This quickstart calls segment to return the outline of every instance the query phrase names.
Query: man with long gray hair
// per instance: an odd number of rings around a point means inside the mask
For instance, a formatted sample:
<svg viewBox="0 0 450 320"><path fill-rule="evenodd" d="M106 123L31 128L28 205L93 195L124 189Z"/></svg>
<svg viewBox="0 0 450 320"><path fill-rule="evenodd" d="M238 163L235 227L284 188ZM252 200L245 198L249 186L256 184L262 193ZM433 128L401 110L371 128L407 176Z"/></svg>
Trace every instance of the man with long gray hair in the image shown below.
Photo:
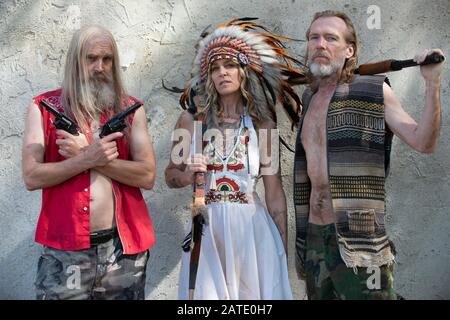
<svg viewBox="0 0 450 320"><path fill-rule="evenodd" d="M36 232L35 240L44 246L39 260L35 285L37 299L145 299L144 292L149 249L155 242L153 228L148 209L139 188L152 189L155 181L155 158L151 139L147 131L147 122L144 108L140 108L126 119L127 128L123 132L115 132L100 139L98 131L108 119L137 102L135 98L126 94L121 78L117 45L111 33L101 26L86 26L74 34L67 53L64 78L61 89L44 93L35 97L28 108L23 146L23 177L28 190L42 189L42 206ZM58 111L74 121L78 130L74 134L55 128L55 116L40 104L44 99Z"/></svg>

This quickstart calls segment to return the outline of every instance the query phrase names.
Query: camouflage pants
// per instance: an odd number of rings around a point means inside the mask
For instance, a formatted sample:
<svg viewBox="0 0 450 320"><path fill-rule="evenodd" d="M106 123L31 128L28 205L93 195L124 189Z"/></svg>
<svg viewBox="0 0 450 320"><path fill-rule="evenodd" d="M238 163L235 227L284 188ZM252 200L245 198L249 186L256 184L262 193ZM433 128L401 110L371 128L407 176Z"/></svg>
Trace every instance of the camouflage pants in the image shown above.
<svg viewBox="0 0 450 320"><path fill-rule="evenodd" d="M144 292L146 275L146 268L149 257L148 251L133 255L124 255L119 237L115 237L107 242L93 246L88 249L77 251L63 251L44 246L42 254L39 260L36 281L36 299L41 300L63 300L67 299L80 300L104 300L108 299L131 300L141 300L145 298Z"/></svg>
<svg viewBox="0 0 450 320"><path fill-rule="evenodd" d="M306 245L306 255L305 266L307 293L310 300L329 299L370 300L372 299L395 300L397 298L393 288L393 267L385 265L375 269L369 268L357 268L353 269L346 266L340 255L336 237L336 230L334 224L321 226L317 225L309 224Z"/></svg>

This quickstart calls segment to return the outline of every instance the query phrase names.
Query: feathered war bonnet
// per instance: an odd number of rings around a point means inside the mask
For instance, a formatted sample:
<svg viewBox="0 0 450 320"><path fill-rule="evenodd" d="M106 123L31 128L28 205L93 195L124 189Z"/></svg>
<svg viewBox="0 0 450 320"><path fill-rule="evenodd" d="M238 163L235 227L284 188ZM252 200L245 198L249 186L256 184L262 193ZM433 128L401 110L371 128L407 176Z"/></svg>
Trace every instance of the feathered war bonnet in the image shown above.
<svg viewBox="0 0 450 320"><path fill-rule="evenodd" d="M191 73L191 78L188 82L180 99L181 106L193 114L202 111L206 98L205 88L210 64L219 59L230 59L239 64L246 69L252 85L248 88L254 100L255 105L265 104L270 108L269 112L276 114L274 108L279 100L294 126L298 121L301 105L300 99L293 89L292 85L306 83L305 73L299 69L293 67L292 63L299 67L303 67L302 63L286 54L282 41L292 40L270 33L264 26L251 22L259 18L239 18L218 26L210 35L204 32L201 39L196 46L196 52Z"/></svg>

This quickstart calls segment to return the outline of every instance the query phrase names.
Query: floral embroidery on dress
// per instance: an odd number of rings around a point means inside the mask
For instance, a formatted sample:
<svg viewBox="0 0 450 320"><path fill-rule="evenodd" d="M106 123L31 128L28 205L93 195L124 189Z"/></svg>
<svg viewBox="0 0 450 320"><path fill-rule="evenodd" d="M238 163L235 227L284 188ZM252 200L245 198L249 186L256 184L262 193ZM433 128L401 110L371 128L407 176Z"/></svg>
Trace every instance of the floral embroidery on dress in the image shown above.
<svg viewBox="0 0 450 320"><path fill-rule="evenodd" d="M228 156L223 156L216 149L213 142L209 141L204 150L204 154L208 156L209 160L207 166L208 171L210 171L210 184L207 192L205 196L205 200L206 204L221 202L228 202L246 204L248 203L247 194L241 190L240 185L236 180L230 177L236 175L227 175L227 171L235 174L242 170L247 170L248 163L247 159L248 153L248 137L249 129L244 126L244 116L242 116L235 143L231 151ZM221 177L216 180L215 173L217 172L222 173Z"/></svg>

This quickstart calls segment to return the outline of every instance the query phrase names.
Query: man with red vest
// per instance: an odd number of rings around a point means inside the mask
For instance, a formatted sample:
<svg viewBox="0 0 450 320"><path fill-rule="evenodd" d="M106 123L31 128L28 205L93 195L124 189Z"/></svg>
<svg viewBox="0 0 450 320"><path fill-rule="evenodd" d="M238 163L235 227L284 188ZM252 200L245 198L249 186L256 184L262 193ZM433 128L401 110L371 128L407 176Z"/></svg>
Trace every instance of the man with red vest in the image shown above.
<svg viewBox="0 0 450 320"><path fill-rule="evenodd" d="M147 123L144 108L140 108L126 119L127 127L123 132L116 132L99 139L99 130L108 119L137 102L135 98L126 94L121 78L117 45L111 33L100 26L88 26L77 31L73 37L67 54L64 77L61 89L42 94L34 98L28 109L23 146L23 177L28 190L42 189L42 207L36 231L36 241L44 246L39 260L36 281L36 299L144 299L146 268L149 255L148 249L155 243L153 228L148 209L139 188L150 190L154 186L156 167L154 153L151 139L147 131ZM54 127L55 116L47 111L40 103L43 98L60 112L71 119L78 125L78 135Z"/></svg>

